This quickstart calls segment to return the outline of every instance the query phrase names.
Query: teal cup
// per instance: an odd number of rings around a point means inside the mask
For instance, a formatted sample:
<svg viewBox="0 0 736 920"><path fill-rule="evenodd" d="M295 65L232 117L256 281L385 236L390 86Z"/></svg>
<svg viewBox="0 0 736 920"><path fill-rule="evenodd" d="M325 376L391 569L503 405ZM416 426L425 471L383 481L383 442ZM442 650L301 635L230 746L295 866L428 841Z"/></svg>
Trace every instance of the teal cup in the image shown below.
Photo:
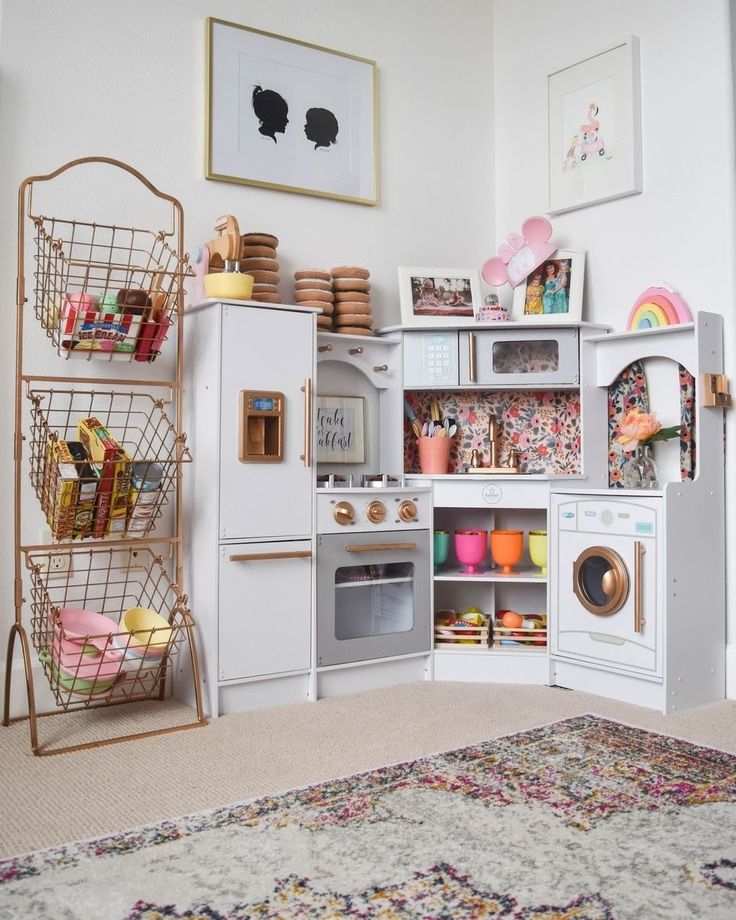
<svg viewBox="0 0 736 920"><path fill-rule="evenodd" d="M436 530L434 533L434 561L435 571L447 560L449 551L450 533L444 530Z"/></svg>

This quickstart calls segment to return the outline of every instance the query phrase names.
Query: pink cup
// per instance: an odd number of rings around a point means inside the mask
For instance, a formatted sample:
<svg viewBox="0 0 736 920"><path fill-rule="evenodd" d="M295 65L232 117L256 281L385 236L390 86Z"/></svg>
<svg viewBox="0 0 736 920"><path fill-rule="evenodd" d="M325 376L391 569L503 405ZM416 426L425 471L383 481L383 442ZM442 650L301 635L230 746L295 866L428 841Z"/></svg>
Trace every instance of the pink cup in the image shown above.
<svg viewBox="0 0 736 920"><path fill-rule="evenodd" d="M421 437L417 438L421 474L444 474L448 472L450 451L452 442L451 438L429 437Z"/></svg>
<svg viewBox="0 0 736 920"><path fill-rule="evenodd" d="M455 555L459 562L467 567L464 574L472 575L477 574L476 566L483 562L485 558L488 539L488 532L483 530L456 530L454 535Z"/></svg>

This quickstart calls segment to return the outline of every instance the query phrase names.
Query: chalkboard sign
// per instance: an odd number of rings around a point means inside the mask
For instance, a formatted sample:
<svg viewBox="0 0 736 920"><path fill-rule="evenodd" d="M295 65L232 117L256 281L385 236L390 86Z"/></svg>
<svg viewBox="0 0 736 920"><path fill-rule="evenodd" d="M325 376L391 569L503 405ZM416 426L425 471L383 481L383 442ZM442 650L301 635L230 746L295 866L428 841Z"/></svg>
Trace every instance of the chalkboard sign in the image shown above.
<svg viewBox="0 0 736 920"><path fill-rule="evenodd" d="M316 396L316 458L318 462L345 463L361 463L365 461L364 431L364 399L359 397Z"/></svg>

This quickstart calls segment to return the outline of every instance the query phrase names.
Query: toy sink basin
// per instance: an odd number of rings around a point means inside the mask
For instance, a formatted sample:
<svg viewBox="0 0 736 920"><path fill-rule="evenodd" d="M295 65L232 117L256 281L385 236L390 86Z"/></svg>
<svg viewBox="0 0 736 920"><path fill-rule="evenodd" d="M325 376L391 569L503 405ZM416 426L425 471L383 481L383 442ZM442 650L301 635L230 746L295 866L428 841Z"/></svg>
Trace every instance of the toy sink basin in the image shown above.
<svg viewBox="0 0 736 920"><path fill-rule="evenodd" d="M253 276L247 274L235 272L207 273L203 280L205 293L208 298L215 298L248 300L252 294L254 281Z"/></svg>

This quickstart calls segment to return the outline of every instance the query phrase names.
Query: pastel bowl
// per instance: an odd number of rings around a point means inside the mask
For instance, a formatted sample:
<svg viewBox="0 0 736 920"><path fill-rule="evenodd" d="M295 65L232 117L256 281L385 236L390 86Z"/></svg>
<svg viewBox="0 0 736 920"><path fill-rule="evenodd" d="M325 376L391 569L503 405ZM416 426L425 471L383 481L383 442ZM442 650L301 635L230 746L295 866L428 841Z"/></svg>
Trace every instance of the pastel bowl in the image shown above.
<svg viewBox="0 0 736 920"><path fill-rule="evenodd" d="M81 642L91 645L103 652L110 646L112 636L119 631L119 626L114 620L101 614L81 608L61 608L58 613L57 623L62 628L61 640L70 640L74 643Z"/></svg>
<svg viewBox="0 0 736 920"><path fill-rule="evenodd" d="M218 298L244 300L248 300L252 295L254 280L253 276L237 272L206 273L203 280L205 293L208 298Z"/></svg>
<svg viewBox="0 0 736 920"><path fill-rule="evenodd" d="M148 608L132 607L124 612L120 625L120 636L124 641L128 639L123 633L130 633L130 638L127 644L127 649L146 655L163 655L172 637L172 630L167 621L155 611Z"/></svg>

